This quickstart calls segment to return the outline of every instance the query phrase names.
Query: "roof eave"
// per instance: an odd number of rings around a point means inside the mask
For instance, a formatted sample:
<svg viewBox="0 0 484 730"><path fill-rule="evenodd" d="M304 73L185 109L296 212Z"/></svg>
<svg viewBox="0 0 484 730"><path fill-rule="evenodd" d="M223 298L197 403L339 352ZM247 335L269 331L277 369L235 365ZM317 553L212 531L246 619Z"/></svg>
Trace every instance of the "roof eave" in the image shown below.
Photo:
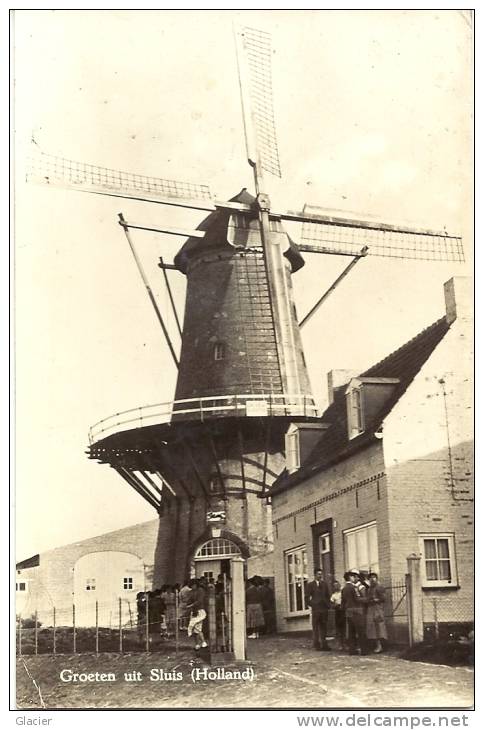
<svg viewBox="0 0 484 730"><path fill-rule="evenodd" d="M323 464L315 465L313 469L309 471L303 467L285 478L284 475L287 470L284 470L275 481L270 490L270 496L278 495L298 485L308 479L325 471L336 464L357 453L364 448L368 447L377 441L383 443L382 438L376 438L375 433L379 427L375 427L374 429L359 436L355 439L349 442L352 448L347 448L340 452L333 458L330 459Z"/></svg>

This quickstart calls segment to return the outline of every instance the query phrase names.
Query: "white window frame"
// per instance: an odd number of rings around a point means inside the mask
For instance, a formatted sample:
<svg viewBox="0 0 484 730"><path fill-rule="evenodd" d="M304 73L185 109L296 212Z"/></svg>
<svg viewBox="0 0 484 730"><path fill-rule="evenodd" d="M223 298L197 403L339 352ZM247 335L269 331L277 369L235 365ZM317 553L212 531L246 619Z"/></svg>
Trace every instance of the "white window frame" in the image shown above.
<svg viewBox="0 0 484 730"><path fill-rule="evenodd" d="M194 561L204 561L214 559L226 559L241 555L239 547L232 541L226 538L220 537L214 537L202 544L198 549L194 557Z"/></svg>
<svg viewBox="0 0 484 730"><path fill-rule="evenodd" d="M20 592L24 593L28 591L28 586L27 581L23 580L20 580L16 582L16 592ZM23 588L20 587L23 586Z"/></svg>
<svg viewBox="0 0 484 730"><path fill-rule="evenodd" d="M223 342L216 342L214 345L214 360L216 361L220 361L225 359L226 351L226 344Z"/></svg>
<svg viewBox="0 0 484 730"><path fill-rule="evenodd" d="M286 466L288 473L292 473L296 471L300 468L300 431L298 427L292 424L287 431L285 437Z"/></svg>
<svg viewBox="0 0 484 730"><path fill-rule="evenodd" d="M307 615L309 609L306 603L306 586L309 580L307 570L308 562L308 553L306 543L297 547L284 551L285 582L286 592L286 599L287 615L292 616L300 616ZM289 581L289 556L293 558L299 554L300 558L301 571L299 575L302 579L301 583L302 603L302 609L295 608L291 609L291 592L293 596L293 606L297 606L296 599L296 581L291 585ZM304 573L304 564L306 567L306 573ZM305 562L303 555L305 553ZM306 577L306 583L304 580Z"/></svg>
<svg viewBox="0 0 484 730"><path fill-rule="evenodd" d="M361 570L365 570L379 574L379 555L378 536L377 523L375 520L343 531L343 538L345 562L345 566L346 570L356 569ZM368 565L358 561L354 564L350 564L350 559L348 545L348 537L361 532L367 532L367 553L370 559ZM372 560L371 550L370 531L374 527L376 538L376 556L372 556L377 560Z"/></svg>
<svg viewBox="0 0 484 730"><path fill-rule="evenodd" d="M365 428L363 401L363 384L358 381L352 381L346 392L348 428L348 437L350 440L355 437L364 432Z"/></svg>
<svg viewBox="0 0 484 730"><path fill-rule="evenodd" d="M123 590L133 590L134 588L134 580L132 576L126 576L128 577L123 577Z"/></svg>
<svg viewBox="0 0 484 730"><path fill-rule="evenodd" d="M318 540L320 566L322 569L323 561L323 554L331 554L331 532L326 532L319 535Z"/></svg>
<svg viewBox="0 0 484 730"><path fill-rule="evenodd" d="M96 589L96 578L86 578L85 581L85 590L88 591L95 591Z"/></svg>
<svg viewBox="0 0 484 730"><path fill-rule="evenodd" d="M455 546L455 537L454 533L445 532L447 533L419 533L419 548L421 556L421 579L422 587L429 588L443 588L458 587L458 581L457 564ZM448 559L450 567L450 580L446 579L432 579L427 577L427 564L431 559L426 560L425 551L425 540L446 540L447 542L449 555ZM435 558L435 562L439 563L439 558ZM441 562L447 558L441 558Z"/></svg>

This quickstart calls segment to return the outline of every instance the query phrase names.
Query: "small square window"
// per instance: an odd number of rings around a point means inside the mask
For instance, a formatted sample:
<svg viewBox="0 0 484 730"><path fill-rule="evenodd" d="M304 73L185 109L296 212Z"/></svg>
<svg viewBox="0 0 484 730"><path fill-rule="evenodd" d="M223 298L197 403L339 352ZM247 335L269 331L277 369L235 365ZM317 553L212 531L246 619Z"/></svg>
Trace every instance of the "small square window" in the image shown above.
<svg viewBox="0 0 484 730"><path fill-rule="evenodd" d="M85 590L87 591L91 591L96 590L96 579L94 578L88 578L86 579L86 583Z"/></svg>
<svg viewBox="0 0 484 730"><path fill-rule="evenodd" d="M220 479L218 475L214 475L216 476L211 476L209 482L209 488L211 493L215 493L219 492L223 490L223 484Z"/></svg>
<svg viewBox="0 0 484 730"><path fill-rule="evenodd" d="M123 589L126 590L132 590L133 588L133 578L131 577L127 577L123 578Z"/></svg>
<svg viewBox="0 0 484 730"><path fill-rule="evenodd" d="M26 591L26 583L24 582L20 582L16 584L16 591L23 592L21 591Z"/></svg>
<svg viewBox="0 0 484 730"><path fill-rule="evenodd" d="M225 343L219 342L214 344L214 359L215 361L219 361L225 359L226 348Z"/></svg>
<svg viewBox="0 0 484 730"><path fill-rule="evenodd" d="M454 542L454 538L453 534L447 533L436 533L434 534L419 535L420 550L422 557L422 567L421 574L423 587L457 587L457 571Z"/></svg>

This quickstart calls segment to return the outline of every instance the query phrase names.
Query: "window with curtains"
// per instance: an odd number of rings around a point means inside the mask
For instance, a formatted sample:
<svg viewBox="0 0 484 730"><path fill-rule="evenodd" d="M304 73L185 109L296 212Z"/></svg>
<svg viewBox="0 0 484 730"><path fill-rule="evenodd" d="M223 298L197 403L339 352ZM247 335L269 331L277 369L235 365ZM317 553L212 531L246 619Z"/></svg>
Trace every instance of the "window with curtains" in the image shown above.
<svg viewBox="0 0 484 730"><path fill-rule="evenodd" d="M454 539L454 535L450 533L419 534L420 549L422 557L422 569L421 571L423 587L454 587L458 585Z"/></svg>
<svg viewBox="0 0 484 730"><path fill-rule="evenodd" d="M344 531L344 541L345 563L346 570L356 569L379 573L378 543L377 528L376 522L372 522Z"/></svg>
<svg viewBox="0 0 484 730"><path fill-rule="evenodd" d="M308 580L307 555L306 544L297 548L285 551L286 581L287 605L288 613L293 614L306 610L306 588Z"/></svg>

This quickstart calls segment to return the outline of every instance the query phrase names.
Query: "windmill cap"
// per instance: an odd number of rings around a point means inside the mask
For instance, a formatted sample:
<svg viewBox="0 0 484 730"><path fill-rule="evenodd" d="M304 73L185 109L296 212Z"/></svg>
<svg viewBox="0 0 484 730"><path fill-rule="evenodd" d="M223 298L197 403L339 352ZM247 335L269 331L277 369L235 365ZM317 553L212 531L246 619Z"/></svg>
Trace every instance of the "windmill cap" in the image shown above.
<svg viewBox="0 0 484 730"><path fill-rule="evenodd" d="M197 227L197 230L204 231L205 235L203 239L195 237L189 237L185 242L174 258L174 264L182 273L187 274L190 258L194 256L198 256L204 252L225 247L230 248L228 241L228 228L231 211L219 208L204 218ZM295 242L291 239L285 230L288 242L288 247L284 252L284 256L290 261L292 273L303 267L305 262ZM240 192L228 201L253 206L257 199L243 187ZM257 219L257 212L254 206L253 218Z"/></svg>

